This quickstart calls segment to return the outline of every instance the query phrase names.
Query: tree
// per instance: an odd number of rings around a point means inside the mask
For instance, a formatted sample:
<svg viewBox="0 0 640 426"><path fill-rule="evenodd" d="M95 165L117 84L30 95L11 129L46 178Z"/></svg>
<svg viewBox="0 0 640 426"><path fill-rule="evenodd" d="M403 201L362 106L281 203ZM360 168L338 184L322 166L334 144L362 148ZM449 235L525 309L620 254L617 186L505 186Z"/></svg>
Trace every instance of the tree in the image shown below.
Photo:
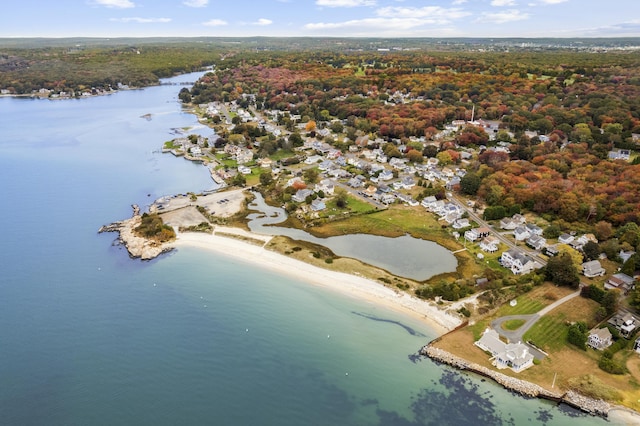
<svg viewBox="0 0 640 426"><path fill-rule="evenodd" d="M272 182L273 184L273 178L271 172L263 172L265 173L261 173L259 177L260 183L263 186L269 186Z"/></svg>
<svg viewBox="0 0 640 426"><path fill-rule="evenodd" d="M476 195L480 186L481 182L481 178L477 174L473 172L468 172L461 178L460 183L460 189L462 193L469 195Z"/></svg>
<svg viewBox="0 0 640 426"><path fill-rule="evenodd" d="M294 132L296 133L292 133L289 137L289 141L292 145L294 147L299 147L303 145L304 144L303 140L301 136L298 132Z"/></svg>
<svg viewBox="0 0 640 426"><path fill-rule="evenodd" d="M577 347L581 349L586 351L586 343L588 336L588 328L584 322L576 322L570 326L568 332L567 337L567 341Z"/></svg>
<svg viewBox="0 0 640 426"><path fill-rule="evenodd" d="M338 188L335 194L336 206L340 208L346 208L347 206L347 202L348 198L346 190L342 188Z"/></svg>
<svg viewBox="0 0 640 426"><path fill-rule="evenodd" d="M607 240L612 237L613 232L613 228L611 223L604 221L600 221L595 224L594 230L596 238L601 242Z"/></svg>
<svg viewBox="0 0 640 426"><path fill-rule="evenodd" d="M598 258L601 252L600 247L598 244L592 241L588 241L583 247L583 251L584 255L587 260L594 260Z"/></svg>
<svg viewBox="0 0 640 426"><path fill-rule="evenodd" d="M315 132L316 130L316 122L312 120L311 120L307 122L305 126L305 131L308 132Z"/></svg>
<svg viewBox="0 0 640 426"><path fill-rule="evenodd" d="M246 179L244 175L240 173L239 173L235 175L232 181L232 184L236 186L243 187L246 185Z"/></svg>
<svg viewBox="0 0 640 426"><path fill-rule="evenodd" d="M317 181L319 174L318 170L315 168L309 168L305 170L303 174L305 181L310 183L314 183Z"/></svg>
<svg viewBox="0 0 640 426"><path fill-rule="evenodd" d="M422 163L424 158L421 152L416 150L410 150L406 155L407 159L411 162L414 163Z"/></svg>
<svg viewBox="0 0 640 426"><path fill-rule="evenodd" d="M558 238L561 234L562 231L558 224L552 223L543 231L544 236L547 238L553 239Z"/></svg>
<svg viewBox="0 0 640 426"><path fill-rule="evenodd" d="M562 253L549 259L545 271L545 275L546 279L558 285L578 288L580 280L577 270L573 263L571 256L567 253Z"/></svg>
<svg viewBox="0 0 640 426"><path fill-rule="evenodd" d="M423 150L423 156L428 158L432 158L437 156L439 150L437 147L433 145L427 145Z"/></svg>
<svg viewBox="0 0 640 426"><path fill-rule="evenodd" d="M452 164L452 159L451 155L447 152L440 152L435 156L438 160L440 165L444 165L443 166Z"/></svg>

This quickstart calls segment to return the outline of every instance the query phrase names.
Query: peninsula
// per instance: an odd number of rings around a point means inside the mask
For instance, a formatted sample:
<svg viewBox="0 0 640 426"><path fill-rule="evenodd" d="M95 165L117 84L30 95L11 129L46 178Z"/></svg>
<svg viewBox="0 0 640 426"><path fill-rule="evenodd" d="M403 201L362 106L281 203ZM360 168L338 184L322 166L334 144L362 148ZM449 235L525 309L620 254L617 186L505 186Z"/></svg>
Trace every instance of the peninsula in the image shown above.
<svg viewBox="0 0 640 426"><path fill-rule="evenodd" d="M148 210L177 232L173 241L141 240L137 216L103 229L117 231L132 256L146 259L185 245L205 247L286 271L303 271L305 277L403 307L434 322L444 335L421 352L441 362L492 377L511 389L540 389L526 395L545 395L603 416L618 404L637 411L640 398L640 338L640 291L635 289L640 241L635 194L640 193L637 150L640 121L633 98L620 93L638 93L639 65L622 53L599 56L601 70L588 67L582 54L572 52L568 62L562 57L517 54L519 62L491 54L442 55L370 53L364 56L344 56L339 65L334 54L318 54L314 64L307 63L303 54L291 53L265 67L263 55L240 52L219 62L190 89L181 88L179 98L213 132L209 137L187 130L164 144L163 151L202 164L215 182L227 188L214 193L161 197ZM322 247L247 231L247 188L260 192L267 202L288 212L284 226L302 229L318 237L366 233L390 237L404 235L434 241L456 254L458 270L419 281L405 279L354 259L341 258ZM622 76L604 80L598 76L613 71L612 64L625 70ZM487 89L494 84L513 88L507 93Z"/></svg>

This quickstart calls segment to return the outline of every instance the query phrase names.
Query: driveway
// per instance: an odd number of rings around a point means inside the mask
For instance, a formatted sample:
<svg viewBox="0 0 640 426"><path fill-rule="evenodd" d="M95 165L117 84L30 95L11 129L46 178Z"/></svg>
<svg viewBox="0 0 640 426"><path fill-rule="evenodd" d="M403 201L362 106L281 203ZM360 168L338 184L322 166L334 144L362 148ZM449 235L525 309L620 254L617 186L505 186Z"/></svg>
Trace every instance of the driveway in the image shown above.
<svg viewBox="0 0 640 426"><path fill-rule="evenodd" d="M557 307L580 294L580 290L576 291L556 301L534 314L522 315L514 315L504 316L496 319L491 322L491 327L498 332L500 336L506 338L509 343L522 342L523 340L523 336L541 317ZM515 330L506 330L502 327L503 323L511 320L524 320L525 322L522 326ZM544 358L544 354L534 348L529 346L534 356L539 359Z"/></svg>

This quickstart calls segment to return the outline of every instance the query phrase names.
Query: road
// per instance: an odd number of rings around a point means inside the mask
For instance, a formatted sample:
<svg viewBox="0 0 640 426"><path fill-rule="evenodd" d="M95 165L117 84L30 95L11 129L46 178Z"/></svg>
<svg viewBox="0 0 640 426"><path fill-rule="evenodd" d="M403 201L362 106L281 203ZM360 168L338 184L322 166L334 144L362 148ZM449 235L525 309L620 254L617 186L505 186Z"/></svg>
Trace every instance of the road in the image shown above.
<svg viewBox="0 0 640 426"><path fill-rule="evenodd" d="M543 266L546 266L547 262L539 253L517 245L514 241L508 238L495 230L492 225L491 225L483 219L470 208L467 207L463 199L452 193L448 193L447 197L450 201L454 201L462 207L468 214L470 219L476 222L481 227L486 227L492 230L492 235L496 237L500 242L511 248L519 250L533 258Z"/></svg>

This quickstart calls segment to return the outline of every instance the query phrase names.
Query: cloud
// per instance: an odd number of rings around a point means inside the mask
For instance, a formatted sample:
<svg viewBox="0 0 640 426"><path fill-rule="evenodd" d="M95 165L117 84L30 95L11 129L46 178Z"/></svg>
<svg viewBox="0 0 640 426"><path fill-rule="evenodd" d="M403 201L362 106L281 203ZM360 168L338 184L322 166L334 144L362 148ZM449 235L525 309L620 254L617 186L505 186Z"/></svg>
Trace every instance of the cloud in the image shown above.
<svg viewBox="0 0 640 426"><path fill-rule="evenodd" d="M365 18L367 19L353 20L341 22L322 23L309 23L304 26L307 29L316 31L341 29L348 30L358 30L361 34L370 31L368 30L378 31L382 28L389 29L400 29L405 30L431 24L439 24L444 22L437 19L429 19L431 20L412 18Z"/></svg>
<svg viewBox="0 0 640 426"><path fill-rule="evenodd" d="M467 3L468 0L453 0L452 3L452 5L460 5L466 3Z"/></svg>
<svg viewBox="0 0 640 426"><path fill-rule="evenodd" d="M383 17L391 17L407 19L412 19L425 18L425 23L449 22L455 19L459 19L470 15L471 13L459 8L444 8L437 6L427 6L422 8L408 7L386 7L376 10L376 15Z"/></svg>
<svg viewBox="0 0 640 426"><path fill-rule="evenodd" d="M204 7L208 5L209 1L210 0L187 0L183 1L183 4L189 7L199 8L200 7Z"/></svg>
<svg viewBox="0 0 640 426"><path fill-rule="evenodd" d="M270 25L274 22L273 21L263 18L261 18L257 21L252 23L252 25L265 26Z"/></svg>
<svg viewBox="0 0 640 426"><path fill-rule="evenodd" d="M500 24L517 21L525 20L529 19L530 14L526 13L522 13L521 11L512 9L507 11L494 13L486 12L482 13L482 21L485 22Z"/></svg>
<svg viewBox="0 0 640 426"><path fill-rule="evenodd" d="M369 6L373 6L376 4L376 0L316 0L316 4L319 6L334 7L348 7Z"/></svg>
<svg viewBox="0 0 640 426"><path fill-rule="evenodd" d="M582 30L581 34L589 36L602 36L637 37L640 32L640 20L631 20L631 21L594 28Z"/></svg>
<svg viewBox="0 0 640 426"><path fill-rule="evenodd" d="M129 0L94 0L94 3L98 5L103 6L110 8L131 8L135 7L135 4Z"/></svg>
<svg viewBox="0 0 640 426"><path fill-rule="evenodd" d="M557 4L562 3L567 1L569 0L541 0L542 3L547 4Z"/></svg>
<svg viewBox="0 0 640 426"><path fill-rule="evenodd" d="M516 5L515 0L492 0L491 3L492 6L502 7L505 6L512 6Z"/></svg>
<svg viewBox="0 0 640 426"><path fill-rule="evenodd" d="M129 17L125 17L123 18L111 18L110 21L127 23L131 22L140 23L164 23L171 22L171 18L151 18Z"/></svg>
<svg viewBox="0 0 640 426"><path fill-rule="evenodd" d="M202 24L202 25L207 26L224 26L228 25L228 22L220 19L212 19L203 23Z"/></svg>

